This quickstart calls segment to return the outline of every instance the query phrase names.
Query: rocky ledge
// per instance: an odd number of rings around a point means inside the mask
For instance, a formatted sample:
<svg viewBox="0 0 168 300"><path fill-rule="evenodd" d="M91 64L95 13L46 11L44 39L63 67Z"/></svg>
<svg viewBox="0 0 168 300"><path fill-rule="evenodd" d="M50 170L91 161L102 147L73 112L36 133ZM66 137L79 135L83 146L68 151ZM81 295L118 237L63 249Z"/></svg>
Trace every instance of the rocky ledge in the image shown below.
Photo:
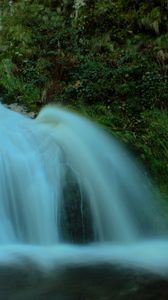
<svg viewBox="0 0 168 300"><path fill-rule="evenodd" d="M7 300L72 300L150 300L168 300L168 281L166 278L148 273L139 270L131 269L115 265L95 265L89 266L71 265L61 268L54 267L50 272L45 271L34 265L30 261L26 261L22 266L12 265L3 267L1 264L0 271L0 299Z"/></svg>
<svg viewBox="0 0 168 300"><path fill-rule="evenodd" d="M35 112L29 112L25 106L20 105L16 103L11 103L13 104L5 104L6 107L16 112L18 112L25 115L29 116L31 118L35 118L36 114Z"/></svg>

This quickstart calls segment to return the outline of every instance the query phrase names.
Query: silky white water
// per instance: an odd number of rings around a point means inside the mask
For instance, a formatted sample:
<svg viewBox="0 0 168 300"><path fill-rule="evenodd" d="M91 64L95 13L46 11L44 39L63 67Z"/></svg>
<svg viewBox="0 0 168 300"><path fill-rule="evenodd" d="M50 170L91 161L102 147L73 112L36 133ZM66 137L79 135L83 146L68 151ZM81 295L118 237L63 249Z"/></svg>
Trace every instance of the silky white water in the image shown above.
<svg viewBox="0 0 168 300"><path fill-rule="evenodd" d="M168 265L167 216L161 200L154 190L143 169L127 152L118 142L90 121L76 114L55 106L50 106L43 109L35 120L30 119L7 109L1 104L0 109L0 220L0 265L18 261L20 256L28 257L44 266L48 267L53 264L77 263L87 263L104 261L109 262L118 262L145 268L158 272L168 273ZM74 212L81 215L82 226L85 227L85 219L83 207L87 205L90 215L90 224L93 232L92 243L82 246L73 245L73 240L64 240L64 229L60 222L61 216L64 212L62 206L66 201L66 196L73 204L73 195L65 194L70 192L68 174L74 177L80 191L80 209ZM75 222L71 225L76 226Z"/></svg>

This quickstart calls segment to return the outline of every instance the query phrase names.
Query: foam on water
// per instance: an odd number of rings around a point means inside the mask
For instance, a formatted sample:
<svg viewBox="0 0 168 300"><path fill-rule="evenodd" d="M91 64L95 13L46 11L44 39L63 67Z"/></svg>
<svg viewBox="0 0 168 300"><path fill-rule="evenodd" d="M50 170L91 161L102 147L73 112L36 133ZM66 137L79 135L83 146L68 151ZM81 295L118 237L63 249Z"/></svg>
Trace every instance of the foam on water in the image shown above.
<svg viewBox="0 0 168 300"><path fill-rule="evenodd" d="M164 240L151 240L129 245L120 245L108 243L100 244L95 244L86 246L82 246L62 244L53 246L17 245L10 245L2 246L0 250L0 267L5 266L16 266L24 267L27 263L32 267L41 269L42 272L54 271L57 275L64 267L72 267L99 265L104 265L108 264L113 266L118 265L127 268L137 268L146 272L150 272L168 277L168 241Z"/></svg>

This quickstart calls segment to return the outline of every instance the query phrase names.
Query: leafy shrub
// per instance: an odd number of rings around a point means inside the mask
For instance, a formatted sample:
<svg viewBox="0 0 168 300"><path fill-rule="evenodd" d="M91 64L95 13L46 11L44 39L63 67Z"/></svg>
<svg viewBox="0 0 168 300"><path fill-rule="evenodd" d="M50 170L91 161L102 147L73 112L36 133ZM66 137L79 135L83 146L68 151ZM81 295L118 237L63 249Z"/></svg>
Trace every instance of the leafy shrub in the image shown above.
<svg viewBox="0 0 168 300"><path fill-rule="evenodd" d="M10 59L4 59L1 61L0 68L0 88L2 93L7 101L10 101L10 99L23 103L25 103L29 105L34 103L39 98L40 94L39 89L30 82L25 82L18 78L14 73L15 66L11 61Z"/></svg>

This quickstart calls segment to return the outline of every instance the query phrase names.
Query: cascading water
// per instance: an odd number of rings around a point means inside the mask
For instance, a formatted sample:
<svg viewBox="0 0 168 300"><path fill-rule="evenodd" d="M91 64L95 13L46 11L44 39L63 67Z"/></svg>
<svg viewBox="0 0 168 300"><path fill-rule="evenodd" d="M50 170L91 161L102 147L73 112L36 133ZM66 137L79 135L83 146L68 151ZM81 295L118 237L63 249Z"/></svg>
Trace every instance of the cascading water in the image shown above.
<svg viewBox="0 0 168 300"><path fill-rule="evenodd" d="M109 262L114 260L148 268L160 272L166 266L168 273L168 262L165 263L168 244L165 238L167 234L167 224L165 207L160 207L161 201L154 191L143 169L130 156L120 143L108 135L101 129L90 121L76 114L55 106L49 106L43 109L35 120L30 119L7 109L1 104L0 109L0 138L1 142L0 153L0 256L0 263L7 261L12 254L21 253L50 265L49 260L59 262L83 262L104 260ZM75 189L78 189L78 208L75 213L80 215L82 232L86 231L85 210L87 210L90 219L89 224L92 233L93 243L82 246L73 246L73 239L69 241L69 245L65 244L64 235L64 226L61 225L65 211L63 207L71 199L71 206L76 200L70 187L73 180L68 179L69 174L75 181ZM138 253L144 253L141 257ZM76 227L75 220L73 226Z"/></svg>
<svg viewBox="0 0 168 300"><path fill-rule="evenodd" d="M1 139L1 166L0 170L1 198L0 206L1 216L1 222L0 243L7 243L56 244L61 240L61 230L58 223L63 192L67 180L65 174L68 167L79 182L80 189L85 191L86 197L91 210L95 238L101 241L133 242L143 238L148 235L162 234L165 224L163 216L159 216L158 209L154 203L154 196L151 192L148 182L143 179L142 172L118 143L89 121L77 115L56 107L46 107L39 115L36 120L31 120L8 110L1 106L1 125L0 129Z"/></svg>

